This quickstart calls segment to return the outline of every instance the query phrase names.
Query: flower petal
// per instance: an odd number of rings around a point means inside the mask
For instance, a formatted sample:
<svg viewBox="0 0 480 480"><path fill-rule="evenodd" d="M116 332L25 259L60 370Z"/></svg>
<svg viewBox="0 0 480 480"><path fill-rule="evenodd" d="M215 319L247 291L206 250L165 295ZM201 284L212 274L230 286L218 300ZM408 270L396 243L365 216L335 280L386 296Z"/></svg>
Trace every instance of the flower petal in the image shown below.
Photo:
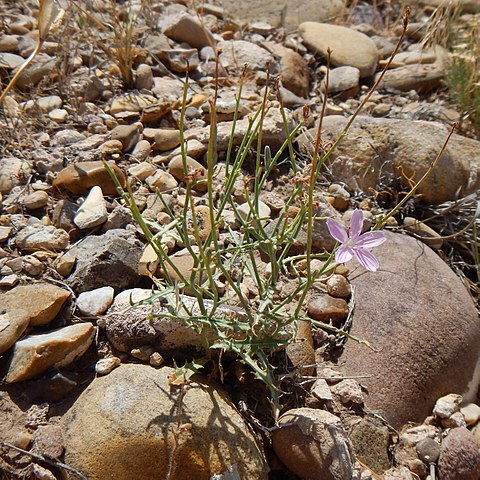
<svg viewBox="0 0 480 480"><path fill-rule="evenodd" d="M342 243L344 243L348 240L348 236L344 226L338 221L330 217L326 222L330 235L336 240Z"/></svg>
<svg viewBox="0 0 480 480"><path fill-rule="evenodd" d="M351 247L345 246L347 245L341 245L336 252L335 257L335 261L338 263L345 263L352 259L354 252Z"/></svg>
<svg viewBox="0 0 480 480"><path fill-rule="evenodd" d="M369 249L380 245L386 241L386 237L385 237L383 232L379 231L372 231L363 234L357 239L356 244L357 247Z"/></svg>
<svg viewBox="0 0 480 480"><path fill-rule="evenodd" d="M361 233L363 225L363 211L359 209L355 209L351 217L350 222L349 237L351 238L359 236Z"/></svg>
<svg viewBox="0 0 480 480"><path fill-rule="evenodd" d="M354 249L354 255L361 265L368 270L374 272L378 269L379 263L375 256L370 252L364 248Z"/></svg>

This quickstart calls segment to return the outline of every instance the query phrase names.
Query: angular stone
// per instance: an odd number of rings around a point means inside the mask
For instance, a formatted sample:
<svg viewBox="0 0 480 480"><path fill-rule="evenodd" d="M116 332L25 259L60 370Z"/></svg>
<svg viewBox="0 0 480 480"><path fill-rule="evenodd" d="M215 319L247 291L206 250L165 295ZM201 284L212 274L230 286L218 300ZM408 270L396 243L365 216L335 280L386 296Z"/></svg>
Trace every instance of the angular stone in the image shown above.
<svg viewBox="0 0 480 480"><path fill-rule="evenodd" d="M142 365L129 364L120 366L107 375L96 379L81 395L64 417L63 426L66 450L65 461L68 465L81 471L90 480L105 480L105 472L117 480L138 480L139 471L144 479L165 479L174 454L175 468L175 478L179 480L221 478L239 478L253 480L266 480L267 476L264 458L252 435L239 414L224 393L198 375L193 377L183 396L181 414L177 411L180 389L173 388L168 380L174 378L175 370L167 367L157 369ZM172 429L178 429L178 418L183 427L180 433L182 442L175 451Z"/></svg>
<svg viewBox="0 0 480 480"><path fill-rule="evenodd" d="M68 291L54 285L43 283L37 283L32 285L18 286L7 292L0 294L1 301L0 328L0 354L8 350L23 333L29 325L33 326L44 325L53 320L60 310L63 305L70 295ZM30 300L34 298L34 303Z"/></svg>
<svg viewBox="0 0 480 480"><path fill-rule="evenodd" d="M377 272L367 272L354 261L348 264L352 266L349 279L355 290L355 307L353 311L351 334L372 344L376 351L347 339L344 352L340 359L342 370L350 376L363 375L368 371L369 376L360 380L366 391L365 402L368 408L380 410L385 418L396 428L409 421L420 422L429 414L438 398L451 392L465 392L464 398L468 401L476 391L478 383L474 376L480 348L480 331L478 327L478 314L472 301L462 282L436 254L421 242L406 236L385 232L388 241L373 250L381 266ZM444 365L450 365L446 371Z"/></svg>
<svg viewBox="0 0 480 480"><path fill-rule="evenodd" d="M86 237L83 241L73 247L70 251L76 258L75 268L70 276L66 280L70 287L79 293L104 286L112 286L118 290L135 286L140 279L137 273L138 265L142 250L142 244L136 238L134 232L114 229L107 231L104 235Z"/></svg>
<svg viewBox="0 0 480 480"><path fill-rule="evenodd" d="M352 29L346 27L307 21L303 23L299 26L299 31L306 45L315 52L327 57L327 50L331 48L331 63L335 66L349 66L358 68L360 72L360 78L372 76L376 69L378 61L378 53L374 42L364 34Z"/></svg>
<svg viewBox="0 0 480 480"><path fill-rule="evenodd" d="M203 25L202 25L192 16L186 13L183 13L167 18L164 26L163 33L170 38L180 43L184 42L196 48L201 48L207 46L211 46L215 44L213 37L209 30Z"/></svg>
<svg viewBox="0 0 480 480"><path fill-rule="evenodd" d="M15 239L17 247L26 251L37 251L41 250L52 251L64 250L69 245L69 236L65 230L56 228L52 226L34 225L36 226L27 226L20 231Z"/></svg>
<svg viewBox="0 0 480 480"><path fill-rule="evenodd" d="M106 202L103 195L102 189L98 186L91 187L91 189L87 197L78 210L74 219L74 223L81 229L93 228L102 224L105 223L108 217Z"/></svg>
<svg viewBox="0 0 480 480"><path fill-rule="evenodd" d="M67 326L50 332L46 334L32 335L27 336L15 344L9 364L6 379L6 383L13 383L25 380L39 375L54 367L59 368L70 364L77 358L85 353L91 344L95 334L95 329L91 323L84 323Z"/></svg>
<svg viewBox="0 0 480 480"><path fill-rule="evenodd" d="M463 396L456 394L449 394L442 397L437 400L433 409L433 412L437 417L445 419L449 417L460 410L460 405L463 400Z"/></svg>
<svg viewBox="0 0 480 480"><path fill-rule="evenodd" d="M162 170L157 170L153 175L149 177L145 180L153 192L161 192L163 193L172 191L178 187L178 183L174 176L167 172Z"/></svg>
<svg viewBox="0 0 480 480"><path fill-rule="evenodd" d="M360 477L353 450L347 435L343 429L339 418L326 411L307 408L298 408L286 412L279 419L280 428L273 431L272 442L275 452L288 469L300 477L315 480L358 480Z"/></svg>
<svg viewBox="0 0 480 480"><path fill-rule="evenodd" d="M104 194L108 196L118 194L116 187L108 172L104 167L103 162L99 161L91 161L87 162L80 162L70 165L59 172L52 186L58 190L65 189L75 194L83 194L93 186L100 186ZM126 184L126 180L122 171L116 166L114 162L107 162L115 173L121 185L125 188Z"/></svg>

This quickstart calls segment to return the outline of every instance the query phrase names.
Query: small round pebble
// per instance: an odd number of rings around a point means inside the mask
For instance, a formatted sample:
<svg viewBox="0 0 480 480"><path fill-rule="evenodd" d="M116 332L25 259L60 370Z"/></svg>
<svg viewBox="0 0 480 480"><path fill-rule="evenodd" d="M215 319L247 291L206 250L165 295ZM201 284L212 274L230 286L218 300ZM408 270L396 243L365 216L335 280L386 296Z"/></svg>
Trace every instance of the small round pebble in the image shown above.
<svg viewBox="0 0 480 480"><path fill-rule="evenodd" d="M344 298L350 296L351 292L351 287L349 283L345 277L338 274L334 274L328 279L326 284L327 286L327 291L331 296L339 298Z"/></svg>
<svg viewBox="0 0 480 480"><path fill-rule="evenodd" d="M85 316L95 316L103 314L106 311L113 301L114 295L114 289L108 286L107 287L103 287L93 290L81 293L77 299L77 307Z"/></svg>
<svg viewBox="0 0 480 480"><path fill-rule="evenodd" d="M433 439L428 437L420 441L416 445L416 449L418 456L424 463L428 464L432 463L436 463L440 454L440 444Z"/></svg>
<svg viewBox="0 0 480 480"><path fill-rule="evenodd" d="M108 374L115 368L121 364L120 358L116 357L109 357L98 360L95 366L95 371L98 376L103 376Z"/></svg>

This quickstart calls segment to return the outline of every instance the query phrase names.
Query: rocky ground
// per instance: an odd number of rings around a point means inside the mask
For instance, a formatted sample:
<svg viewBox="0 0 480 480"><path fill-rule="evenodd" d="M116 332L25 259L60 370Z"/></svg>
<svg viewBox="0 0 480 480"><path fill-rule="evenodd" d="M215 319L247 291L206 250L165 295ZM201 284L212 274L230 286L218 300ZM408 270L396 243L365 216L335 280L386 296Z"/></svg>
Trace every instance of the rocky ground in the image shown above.
<svg viewBox="0 0 480 480"><path fill-rule="evenodd" d="M329 91L321 130L324 149L334 142L383 70L402 32L402 2L353 2L349 6L338 0L291 2L280 8L278 2L246 0L198 5L163 1L113 2L94 0L87 2L59 2L67 13L4 101L0 121L0 357L3 379L0 393L0 478L57 479L296 479L480 479L480 335L478 309L478 282L473 227L480 184L480 145L474 125L465 120L443 82L452 57L441 38L447 33L436 1L424 0L413 7L406 35L378 87L326 165L316 189L319 216L314 227L313 248L317 253L335 247L323 220L328 216L348 223L354 209L363 209L366 229L400 201L429 168L442 147L454 121L458 126L435 169L386 226L387 241L375 250L381 268L371 273L354 261L315 283L302 310L313 320L330 323L371 344L373 349L306 323L300 325L295 342L271 355L281 381L281 416L275 425L266 387L235 356L210 362L186 383L175 365L206 356L200 337L178 320L166 317L165 304L129 306L149 296L155 278L166 274L101 162L108 161L123 186L130 185L143 218L154 221L160 231L186 201L179 121L183 103L187 167L203 176L212 116L209 102L216 96L218 166L214 178L216 190L224 189L224 160L229 144L238 149L268 85L274 86L262 128L262 141L274 155L286 139L286 130L304 122L292 145L300 171L308 171L326 87ZM4 2L0 26L0 76L4 86L36 46L38 2ZM284 212L294 176L287 160L274 170L260 197L266 228ZM160 240L179 272L192 273L192 254L171 234ZM199 188L193 196L201 240L213 231L205 191ZM249 160L231 195L248 218L245 190L255 173ZM242 224L228 208L218 235L225 247ZM254 306L260 300L248 272L239 272L240 285ZM462 21L464 25L478 21L479 1L464 0ZM234 135L232 126L241 77L243 85ZM306 234L300 231L294 247L305 252ZM329 80L325 84L327 47L331 49ZM258 259L259 268L265 276L272 267Z"/></svg>

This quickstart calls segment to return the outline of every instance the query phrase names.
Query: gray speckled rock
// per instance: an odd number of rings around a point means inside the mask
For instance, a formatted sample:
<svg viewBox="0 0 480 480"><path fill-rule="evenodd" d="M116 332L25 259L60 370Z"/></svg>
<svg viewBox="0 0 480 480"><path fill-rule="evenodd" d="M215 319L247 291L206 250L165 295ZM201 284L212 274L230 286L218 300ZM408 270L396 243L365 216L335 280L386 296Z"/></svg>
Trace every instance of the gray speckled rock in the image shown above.
<svg viewBox="0 0 480 480"><path fill-rule="evenodd" d="M462 283L449 267L427 246L415 239L386 231L387 242L373 250L381 265L377 272L367 272L354 261L347 266L352 267L349 279L355 290L355 305L351 334L368 341L379 351L375 352L355 342L347 341L341 360L343 369L349 376L368 375L359 382L366 387L365 402L368 408L380 410L394 427L399 427L408 421L421 422L431 411L438 398L451 392L464 392L469 388L475 393L477 385L469 384L473 377L480 350L480 334L478 314L470 297Z"/></svg>
<svg viewBox="0 0 480 480"><path fill-rule="evenodd" d="M64 417L65 463L78 469L91 480L118 480L161 479L166 478L170 460L175 464L174 480L209 480L216 475L220 478L238 478L252 480L265 480L267 476L265 463L261 452L239 413L235 409L224 393L198 376L194 376L181 401L180 390L170 387L168 376L173 375L175 370L165 367L159 370L147 366L130 364L120 366L106 376L97 378L82 394ZM173 431L177 431L178 419L184 428L178 434L179 446L175 453ZM179 402L183 405L179 414ZM235 476L226 476L235 471Z"/></svg>

